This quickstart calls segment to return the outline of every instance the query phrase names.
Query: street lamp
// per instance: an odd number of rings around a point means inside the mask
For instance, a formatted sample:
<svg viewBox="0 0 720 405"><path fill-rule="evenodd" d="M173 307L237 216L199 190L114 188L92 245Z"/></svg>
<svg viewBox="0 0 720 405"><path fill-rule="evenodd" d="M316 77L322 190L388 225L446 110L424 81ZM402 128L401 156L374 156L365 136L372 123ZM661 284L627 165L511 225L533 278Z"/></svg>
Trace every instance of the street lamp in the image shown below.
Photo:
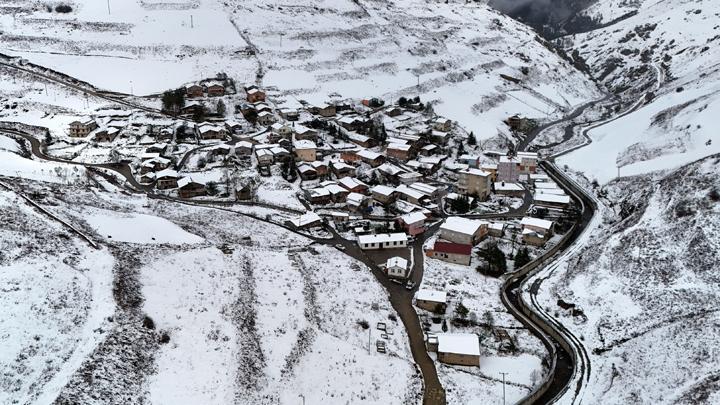
<svg viewBox="0 0 720 405"><path fill-rule="evenodd" d="M303 394L299 394L299 397L302 398L302 404L305 405L305 398Z"/></svg>
<svg viewBox="0 0 720 405"><path fill-rule="evenodd" d="M505 394L505 376L509 373L504 372L500 372L503 378L503 405L505 405L506 401Z"/></svg>

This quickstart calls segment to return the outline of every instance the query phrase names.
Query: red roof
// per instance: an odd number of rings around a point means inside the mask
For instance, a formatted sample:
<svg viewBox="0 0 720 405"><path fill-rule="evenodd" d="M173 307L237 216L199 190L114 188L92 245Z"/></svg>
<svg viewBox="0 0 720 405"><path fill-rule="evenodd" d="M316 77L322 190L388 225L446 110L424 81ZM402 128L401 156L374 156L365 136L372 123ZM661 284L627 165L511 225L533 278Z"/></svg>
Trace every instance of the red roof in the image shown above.
<svg viewBox="0 0 720 405"><path fill-rule="evenodd" d="M459 244L450 242L435 241L433 250L438 252L455 254L470 255L472 251L472 245Z"/></svg>

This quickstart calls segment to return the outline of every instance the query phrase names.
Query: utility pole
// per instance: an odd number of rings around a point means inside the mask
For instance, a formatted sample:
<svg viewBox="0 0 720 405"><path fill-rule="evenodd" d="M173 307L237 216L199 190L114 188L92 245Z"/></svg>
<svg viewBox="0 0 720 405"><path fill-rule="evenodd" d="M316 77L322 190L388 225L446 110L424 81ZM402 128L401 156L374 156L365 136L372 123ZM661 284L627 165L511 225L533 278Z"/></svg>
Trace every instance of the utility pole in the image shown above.
<svg viewBox="0 0 720 405"><path fill-rule="evenodd" d="M506 403L505 388L505 377L507 373L505 372L501 372L500 374L502 375L503 379L503 405L507 404Z"/></svg>
<svg viewBox="0 0 720 405"><path fill-rule="evenodd" d="M303 394L299 394L299 397L302 398L302 404L305 405L305 398Z"/></svg>
<svg viewBox="0 0 720 405"><path fill-rule="evenodd" d="M368 328L368 353L371 354L371 334L372 328Z"/></svg>
<svg viewBox="0 0 720 405"><path fill-rule="evenodd" d="M280 46L282 49L282 39L284 35L284 33L280 33L279 35L280 39Z"/></svg>
<svg viewBox="0 0 720 405"><path fill-rule="evenodd" d="M130 80L130 91L131 95L134 95L133 88L132 80Z"/></svg>
<svg viewBox="0 0 720 405"><path fill-rule="evenodd" d="M620 166L617 166L617 179L621 178L620 177Z"/></svg>
<svg viewBox="0 0 720 405"><path fill-rule="evenodd" d="M191 20L191 29L195 27L194 26L193 15L190 16Z"/></svg>
<svg viewBox="0 0 720 405"><path fill-rule="evenodd" d="M110 0L107 0L107 5L108 13L110 16L111 12L110 5Z"/></svg>

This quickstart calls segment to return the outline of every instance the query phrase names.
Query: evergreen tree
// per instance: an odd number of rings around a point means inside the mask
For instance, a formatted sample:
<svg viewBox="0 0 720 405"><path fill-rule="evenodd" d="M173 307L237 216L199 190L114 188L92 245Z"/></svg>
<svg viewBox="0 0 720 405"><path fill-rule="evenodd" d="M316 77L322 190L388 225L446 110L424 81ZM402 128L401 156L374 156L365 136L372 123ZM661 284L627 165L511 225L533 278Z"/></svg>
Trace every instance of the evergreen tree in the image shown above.
<svg viewBox="0 0 720 405"><path fill-rule="evenodd" d="M206 190L207 194L213 196L217 194L218 192L218 190L217 183L211 181L206 184Z"/></svg>
<svg viewBox="0 0 720 405"><path fill-rule="evenodd" d="M514 265L515 269L518 269L531 261L531 260L528 249L526 247L522 247L524 248L519 249L515 256L514 261Z"/></svg>
<svg viewBox="0 0 720 405"><path fill-rule="evenodd" d="M494 276L499 276L503 274L507 271L507 267L506 258L503 252L499 248L496 243L492 243L487 246L484 250L480 252L480 256L485 259L488 263L489 267L487 270L488 274Z"/></svg>
<svg viewBox="0 0 720 405"><path fill-rule="evenodd" d="M468 197L464 195L459 196L461 197L455 199L451 201L451 208L454 212L462 214L467 213L469 210L470 206Z"/></svg>
<svg viewBox="0 0 720 405"><path fill-rule="evenodd" d="M473 132L471 131L468 137L468 145L473 146L475 146L477 143L477 141L475 137Z"/></svg>
<svg viewBox="0 0 720 405"><path fill-rule="evenodd" d="M217 103L216 110L217 114L221 116L225 116L226 112L226 107L224 102L222 101L224 100L219 100Z"/></svg>
<svg viewBox="0 0 720 405"><path fill-rule="evenodd" d="M455 315L461 319L465 319L467 316L469 312L468 308L465 307L462 302L459 302L456 307L455 310Z"/></svg>

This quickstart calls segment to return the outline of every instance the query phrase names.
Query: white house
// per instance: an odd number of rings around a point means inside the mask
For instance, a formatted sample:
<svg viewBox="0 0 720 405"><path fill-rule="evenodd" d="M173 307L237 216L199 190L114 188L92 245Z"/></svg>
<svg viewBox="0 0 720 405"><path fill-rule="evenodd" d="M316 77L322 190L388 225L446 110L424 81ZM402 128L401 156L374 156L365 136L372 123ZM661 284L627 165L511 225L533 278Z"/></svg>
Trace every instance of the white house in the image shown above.
<svg viewBox="0 0 720 405"><path fill-rule="evenodd" d="M386 263L386 272L388 277L393 278L406 278L410 275L411 270L408 265L408 261L401 257L396 256L388 259Z"/></svg>
<svg viewBox="0 0 720 405"><path fill-rule="evenodd" d="M428 351L437 351L438 360L444 363L460 365L475 366L479 366L480 352L480 346L478 336L474 334L460 333L441 333L427 337L427 341Z"/></svg>
<svg viewBox="0 0 720 405"><path fill-rule="evenodd" d="M389 248L402 248L407 246L407 235L404 233L387 233L389 234L366 235L362 235L358 236L358 244L362 250L375 250Z"/></svg>
<svg viewBox="0 0 720 405"><path fill-rule="evenodd" d="M290 221L296 228L301 229L306 229L322 225L322 220L320 216L314 212L308 212L298 217L291 220Z"/></svg>
<svg viewBox="0 0 720 405"><path fill-rule="evenodd" d="M489 223L481 220L476 220L459 217L448 217L444 223L440 226L440 238L455 243L467 245L474 245L485 237L488 232Z"/></svg>
<svg viewBox="0 0 720 405"><path fill-rule="evenodd" d="M419 289L415 296L415 305L420 308L433 312L440 313L444 313L447 305L447 293L443 291L424 289Z"/></svg>

